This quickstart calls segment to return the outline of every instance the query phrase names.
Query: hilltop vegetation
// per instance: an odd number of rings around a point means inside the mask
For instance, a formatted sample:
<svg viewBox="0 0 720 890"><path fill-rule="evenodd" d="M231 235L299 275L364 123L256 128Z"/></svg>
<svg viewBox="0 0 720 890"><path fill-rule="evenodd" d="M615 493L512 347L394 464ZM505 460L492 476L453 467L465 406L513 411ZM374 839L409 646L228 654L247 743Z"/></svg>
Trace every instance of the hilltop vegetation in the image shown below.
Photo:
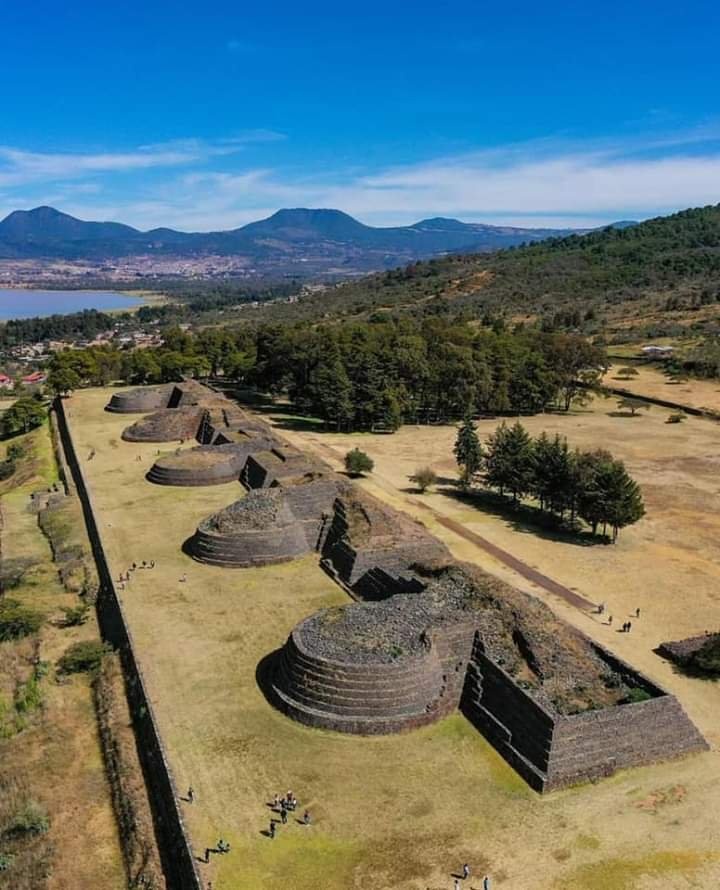
<svg viewBox="0 0 720 890"><path fill-rule="evenodd" d="M714 322L716 305L720 297L720 205L688 210L628 227L613 227L583 235L572 235L487 254L464 255L435 259L340 285L290 307L268 306L266 311L276 314L301 314L305 317L352 315L401 309L419 314L451 314L488 320L497 316L539 324L546 330L579 330L589 334L600 333L608 325L621 329L636 318L666 328L685 326L698 320ZM712 313L700 311L711 306Z"/></svg>

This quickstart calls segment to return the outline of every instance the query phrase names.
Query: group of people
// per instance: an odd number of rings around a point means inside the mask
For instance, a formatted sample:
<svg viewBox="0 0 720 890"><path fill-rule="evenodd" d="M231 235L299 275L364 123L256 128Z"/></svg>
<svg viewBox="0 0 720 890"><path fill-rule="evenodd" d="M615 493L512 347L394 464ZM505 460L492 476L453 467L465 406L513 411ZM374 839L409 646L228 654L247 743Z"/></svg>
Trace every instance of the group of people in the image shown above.
<svg viewBox="0 0 720 890"><path fill-rule="evenodd" d="M273 812L279 812L281 824L286 825L288 821L289 814L297 810L298 802L292 791L289 790L282 798L276 793L270 805ZM270 839L274 839L277 832L277 819L271 819L267 833ZM303 814L302 819L298 820L301 824L306 826L310 825L312 821L310 812L306 809Z"/></svg>
<svg viewBox="0 0 720 890"><path fill-rule="evenodd" d="M623 623L621 628L621 632L626 633L630 632L632 628L632 621L628 621ZM605 613L606 609L605 603L600 603L597 608L597 614L602 615ZM611 613L606 622L609 627L613 624L613 617ZM640 608L638 607L635 611L635 618L640 618Z"/></svg>
<svg viewBox="0 0 720 890"><path fill-rule="evenodd" d="M454 890L461 890L461 880L467 880L471 874L471 870L468 863L464 863L461 870L461 876L454 875ZM482 884L482 890L490 890L491 884L489 876L485 875Z"/></svg>
<svg viewBox="0 0 720 890"><path fill-rule="evenodd" d="M154 569L155 565L155 561L153 560L149 561L143 560L139 565L135 562L127 569L125 573L120 573L118 581L121 590L125 590L125 584L130 582L131 573L139 569Z"/></svg>

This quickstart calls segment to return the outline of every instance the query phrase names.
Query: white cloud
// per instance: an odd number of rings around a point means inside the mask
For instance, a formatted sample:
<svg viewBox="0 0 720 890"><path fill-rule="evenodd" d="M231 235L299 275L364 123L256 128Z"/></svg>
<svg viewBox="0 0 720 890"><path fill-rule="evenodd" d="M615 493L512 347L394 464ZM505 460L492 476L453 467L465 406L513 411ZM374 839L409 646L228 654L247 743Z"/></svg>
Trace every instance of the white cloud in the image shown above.
<svg viewBox="0 0 720 890"><path fill-rule="evenodd" d="M130 151L85 153L57 152L32 152L8 146L0 146L0 187L16 187L41 182L53 182L101 174L141 171L156 168L186 166L200 162L205 162L215 157L235 154L248 144L283 139L282 134L266 130L255 130L217 141L208 141L197 139L187 139L140 146Z"/></svg>
<svg viewBox="0 0 720 890"><path fill-rule="evenodd" d="M116 219L144 228L166 225L186 230L229 229L288 206L337 207L375 225L405 224L427 216L441 215L508 225L565 227L599 225L622 217L642 218L686 207L720 202L720 146L717 128L707 126L691 131L626 140L622 145L608 141L582 143L547 139L366 172L339 169L313 175L292 173L270 166L240 169L241 154L222 170L207 170L213 159L235 151L249 140L282 138L262 131L212 143L192 140L146 146L129 153L89 155L41 155L0 148L0 187L3 183L5 152L14 151L13 161L26 176L34 175L48 181L47 193L58 194L51 181L63 179L72 170L78 186L88 177L120 169L137 173L138 188L119 192L109 188L96 196L67 188L68 202L61 208L84 218ZM169 168L160 181L146 182L141 171L152 166Z"/></svg>

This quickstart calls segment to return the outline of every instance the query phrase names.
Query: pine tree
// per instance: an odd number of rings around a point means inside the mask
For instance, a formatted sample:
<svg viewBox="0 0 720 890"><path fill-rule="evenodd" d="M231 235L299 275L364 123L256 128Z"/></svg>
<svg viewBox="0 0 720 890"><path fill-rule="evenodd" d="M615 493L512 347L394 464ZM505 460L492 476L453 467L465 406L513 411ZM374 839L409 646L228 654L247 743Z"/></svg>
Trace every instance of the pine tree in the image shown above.
<svg viewBox="0 0 720 890"><path fill-rule="evenodd" d="M629 475L622 461L614 460L603 468L603 472L599 481L600 486L603 491L603 499L605 506L605 514L602 520L610 525L613 531L613 543L617 540L619 529L623 528L638 521L645 513L641 492L639 486Z"/></svg>
<svg viewBox="0 0 720 890"><path fill-rule="evenodd" d="M534 472L532 440L526 429L517 421L508 431L504 444L506 451L506 460L508 471L506 486L512 494L515 501L516 501L532 490Z"/></svg>
<svg viewBox="0 0 720 890"><path fill-rule="evenodd" d="M557 435L551 440L544 431L533 444L532 449L533 468L532 493L538 500L542 509L546 509L561 516L568 509L572 507L572 457L566 440Z"/></svg>
<svg viewBox="0 0 720 890"><path fill-rule="evenodd" d="M466 415L459 429L454 448L455 459L460 469L461 485L465 488L470 486L475 476L480 472L483 461L483 450L477 434L476 428L472 421L470 415Z"/></svg>

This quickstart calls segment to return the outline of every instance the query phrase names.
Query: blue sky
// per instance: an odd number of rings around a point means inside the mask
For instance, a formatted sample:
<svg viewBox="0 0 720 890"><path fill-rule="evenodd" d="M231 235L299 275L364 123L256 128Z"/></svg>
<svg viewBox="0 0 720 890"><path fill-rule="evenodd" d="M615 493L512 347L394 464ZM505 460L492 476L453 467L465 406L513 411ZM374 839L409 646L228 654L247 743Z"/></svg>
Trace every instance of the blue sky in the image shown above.
<svg viewBox="0 0 720 890"><path fill-rule="evenodd" d="M115 219L145 228L166 225L191 231L234 227L287 206L336 206L373 225L399 224L435 215L519 225L588 225L627 217L641 218L689 206L720 202L720 4L713 2L587 2L537 3L435 2L291 3L159 2L91 3L83 0L25 3L9 0L0 5L0 213L47 203L85 218Z"/></svg>

